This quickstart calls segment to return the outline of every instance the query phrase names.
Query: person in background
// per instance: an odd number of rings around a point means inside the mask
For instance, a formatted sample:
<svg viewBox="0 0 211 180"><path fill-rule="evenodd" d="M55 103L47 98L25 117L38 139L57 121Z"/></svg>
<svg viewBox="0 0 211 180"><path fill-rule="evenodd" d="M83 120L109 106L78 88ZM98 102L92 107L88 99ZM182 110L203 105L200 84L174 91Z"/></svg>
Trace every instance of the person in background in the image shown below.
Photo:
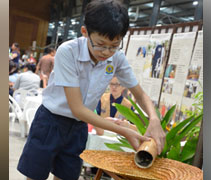
<svg viewBox="0 0 211 180"><path fill-rule="evenodd" d="M31 51L29 58L27 60L28 63L31 64L36 65L37 63L37 61L34 57L33 53Z"/></svg>
<svg viewBox="0 0 211 180"><path fill-rule="evenodd" d="M117 77L113 77L109 85L110 93L104 93L96 108L97 114L106 119L111 120L114 118L121 119L123 118L121 114L117 111L116 107L111 104L115 103L121 104L133 110L132 105L129 100L124 97L123 96L122 94L125 88L122 86L121 85L118 80ZM96 127L93 127L96 129L96 133L99 135L103 135L104 134L104 130L100 128Z"/></svg>
<svg viewBox="0 0 211 180"><path fill-rule="evenodd" d="M48 54L45 55L41 57L41 58L37 65L35 73L40 75L41 83L41 87L45 88L46 86L47 88L48 81L50 74L53 69L54 65L54 58L56 51L54 48L49 48L48 50Z"/></svg>
<svg viewBox="0 0 211 180"><path fill-rule="evenodd" d="M81 171L82 161L79 155L85 150L88 134L87 122L97 127L117 133L126 138L136 151L144 141L149 141L151 136L157 142L158 154L160 154L164 146L165 140L165 134L161 126L159 118L158 118L152 102L140 86L126 58L124 53L119 47L123 38L127 32L129 27L129 18L127 8L118 0L92 0L86 7L84 14L84 24L81 28L82 37L67 41L61 44L56 51L54 68L50 75L48 86L43 90L42 99L42 104L38 109L33 120L28 137L19 161L17 169L29 179L38 179L43 180L48 178L50 172L54 174L54 180L78 180ZM144 136L133 130L115 124L94 113L94 110L110 82L113 76L117 77L121 85L129 89L136 99L141 108L148 114L149 120L149 125Z"/></svg>
<svg viewBox="0 0 211 180"><path fill-rule="evenodd" d="M37 94L37 91L40 87L40 78L37 74L33 73L36 71L34 70L32 65L28 63L29 64L25 64L24 67L22 74L21 72L15 83L13 87L14 91L17 89L19 89L30 90L32 93Z"/></svg>
<svg viewBox="0 0 211 180"><path fill-rule="evenodd" d="M9 56L9 60L10 60L17 64L17 67L19 67L20 52L20 48L19 44L15 42L15 43L12 44L11 49L11 55Z"/></svg>
<svg viewBox="0 0 211 180"><path fill-rule="evenodd" d="M9 61L9 93L12 97L13 93L13 88L14 84L16 81L19 75L18 71L17 64L12 61Z"/></svg>

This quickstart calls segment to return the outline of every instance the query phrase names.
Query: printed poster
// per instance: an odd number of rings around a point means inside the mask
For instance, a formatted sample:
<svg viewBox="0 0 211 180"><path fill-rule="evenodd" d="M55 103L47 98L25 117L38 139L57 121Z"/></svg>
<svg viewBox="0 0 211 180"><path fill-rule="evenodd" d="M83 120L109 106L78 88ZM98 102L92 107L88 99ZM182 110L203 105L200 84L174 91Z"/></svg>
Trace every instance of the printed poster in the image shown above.
<svg viewBox="0 0 211 180"><path fill-rule="evenodd" d="M195 103L195 96L198 92L202 92L203 91L202 87L203 89L203 31L199 31L197 37L197 38L190 65L189 64L188 72L184 89L183 97L182 102L181 111L181 115L180 119L182 120L186 118L187 116L187 111L195 111L195 106L194 108L193 103Z"/></svg>
<svg viewBox="0 0 211 180"><path fill-rule="evenodd" d="M154 104L157 106L158 104L161 88L162 81L167 61L168 54L170 45L171 33L167 33L165 34L152 34L150 37L150 42L147 48L147 57L149 57L145 59L145 63L143 69L143 76L141 84L144 90L150 97Z"/></svg>
<svg viewBox="0 0 211 180"><path fill-rule="evenodd" d="M159 107L162 116L174 105L176 104L176 110L173 119L172 124L179 119L182 100L183 95L184 93L184 89L186 81L186 78L188 74L188 70L190 63L194 45L196 34L196 32L189 32L187 33L178 33L174 34L172 42L168 64L165 71L163 84L162 86L162 90Z"/></svg>
<svg viewBox="0 0 211 180"><path fill-rule="evenodd" d="M131 66L136 77L139 83L143 82L142 81L143 75L143 70L146 59L150 58L149 57L147 49L150 43L150 35L131 35L129 43L126 58L127 56L128 61Z"/></svg>

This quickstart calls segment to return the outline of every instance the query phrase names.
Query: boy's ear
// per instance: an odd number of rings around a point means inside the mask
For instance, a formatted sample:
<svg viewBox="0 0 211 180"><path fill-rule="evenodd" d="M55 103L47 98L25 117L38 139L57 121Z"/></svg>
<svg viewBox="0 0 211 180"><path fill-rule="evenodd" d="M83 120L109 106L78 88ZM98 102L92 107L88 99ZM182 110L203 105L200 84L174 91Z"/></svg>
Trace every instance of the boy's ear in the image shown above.
<svg viewBox="0 0 211 180"><path fill-rule="evenodd" d="M84 37L88 37L88 33L86 27L85 26L81 26L81 33Z"/></svg>

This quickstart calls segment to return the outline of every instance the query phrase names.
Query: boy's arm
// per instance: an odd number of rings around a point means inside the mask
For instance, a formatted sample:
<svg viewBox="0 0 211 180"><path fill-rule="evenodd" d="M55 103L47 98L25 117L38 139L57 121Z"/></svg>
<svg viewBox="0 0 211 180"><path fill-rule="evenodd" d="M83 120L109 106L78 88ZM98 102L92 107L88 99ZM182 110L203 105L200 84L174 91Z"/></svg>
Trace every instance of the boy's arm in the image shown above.
<svg viewBox="0 0 211 180"><path fill-rule="evenodd" d="M74 116L79 119L87 123L89 123L97 127L115 132L127 138L128 140L135 150L137 150L141 143L146 140L149 140L149 138L142 136L135 131L128 128L122 127L115 124L111 122L106 120L84 106L83 103L81 94L80 89L79 87L64 87L64 91L68 102L68 104Z"/></svg>
<svg viewBox="0 0 211 180"><path fill-rule="evenodd" d="M95 125L94 128L96 130L96 134L100 136L103 135L104 135L104 129L96 127Z"/></svg>
<svg viewBox="0 0 211 180"><path fill-rule="evenodd" d="M156 141L158 148L158 154L160 154L161 153L165 143L165 133L162 128L161 125L160 120L157 115L153 104L149 97L143 90L140 86L141 85L138 85L134 87L129 89L134 96L136 100L140 106L147 114L149 118L149 125L144 136L151 137Z"/></svg>

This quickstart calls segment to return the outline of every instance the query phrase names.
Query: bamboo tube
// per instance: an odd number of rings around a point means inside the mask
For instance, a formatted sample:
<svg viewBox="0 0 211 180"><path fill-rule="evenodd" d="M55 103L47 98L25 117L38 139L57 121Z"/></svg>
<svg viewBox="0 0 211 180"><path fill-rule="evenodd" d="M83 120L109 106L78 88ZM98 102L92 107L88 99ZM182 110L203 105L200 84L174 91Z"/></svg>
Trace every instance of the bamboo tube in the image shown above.
<svg viewBox="0 0 211 180"><path fill-rule="evenodd" d="M157 146L155 141L154 140L154 139L149 140L151 141L146 141L142 143L138 150L135 154L134 159L136 165L141 168L149 168L153 163L157 156Z"/></svg>

